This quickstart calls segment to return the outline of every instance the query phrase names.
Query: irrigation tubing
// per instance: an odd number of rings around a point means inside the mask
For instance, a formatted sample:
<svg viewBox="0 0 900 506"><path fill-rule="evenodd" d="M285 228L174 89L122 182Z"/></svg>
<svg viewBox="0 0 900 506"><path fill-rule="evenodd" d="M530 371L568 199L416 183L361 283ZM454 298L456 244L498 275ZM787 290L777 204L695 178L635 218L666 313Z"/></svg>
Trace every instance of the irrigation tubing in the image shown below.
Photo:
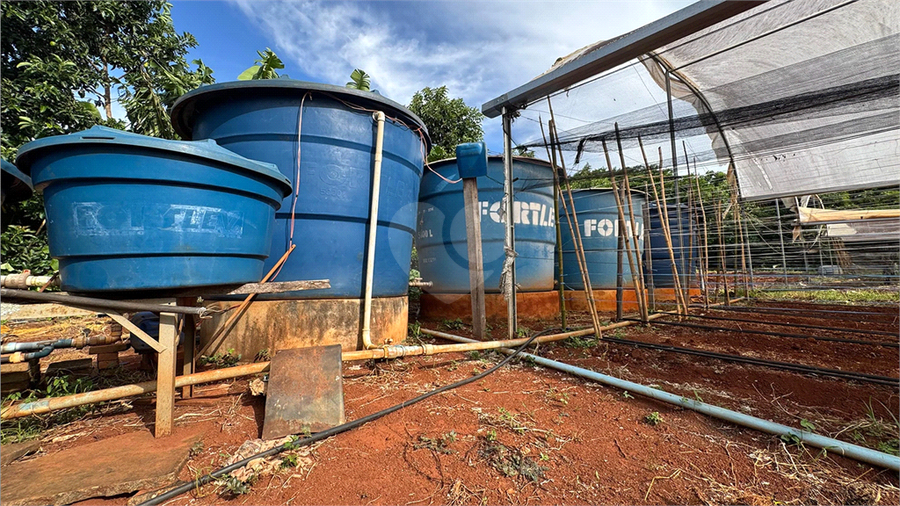
<svg viewBox="0 0 900 506"><path fill-rule="evenodd" d="M534 335L496 365L479 374L439 388L380 411L355 420L323 431L304 439L296 441L291 441L268 450L251 456L207 474L193 481L179 486L141 503L137 506L146 506L157 505L213 481L247 465L252 460L269 457L285 451L300 448L356 428L404 408L425 400L433 396L477 381L489 375L505 365L518 355L538 337L547 333L545 331Z"/></svg>
<svg viewBox="0 0 900 506"><path fill-rule="evenodd" d="M601 340L616 344L627 345L664 351L698 356L767 367L811 374L836 377L846 379L892 386L898 386L900 379L891 377L831 369L805 365L752 358L739 355L725 354L694 349L615 338L605 337Z"/></svg>
<svg viewBox="0 0 900 506"><path fill-rule="evenodd" d="M898 315L893 313L881 312L854 311L796 308L781 307L781 308L761 306L730 306L726 307L722 306L715 309L717 310L743 312L791 312L814 313L837 314L879 316L887 318L892 318L896 319ZM693 305L693 307L702 308L702 305ZM790 303L798 303L794 301Z"/></svg>
<svg viewBox="0 0 900 506"><path fill-rule="evenodd" d="M842 327L830 327L792 323L776 322L753 320L735 318L719 317L708 315L703 315L687 314L686 316L693 318L728 321L752 323L756 323L777 326L783 326L812 329L839 332L856 333L870 335L881 335L885 336L898 337L896 332L881 331L862 329L853 329ZM877 342L873 342L873 344L882 344ZM897 347L897 342L892 344ZM710 310L716 310L711 308Z"/></svg>
<svg viewBox="0 0 900 506"><path fill-rule="evenodd" d="M658 324L701 329L708 330L718 330L762 335L803 339L807 339L865 345L874 345L887 347L900 348L900 343L896 342L890 342L859 340L843 338L816 336L768 331L723 327L702 325L680 322L671 322L658 320L653 323ZM639 321L641 320L625 318L626 321Z"/></svg>
<svg viewBox="0 0 900 506"><path fill-rule="evenodd" d="M735 411L712 405L604 374L526 353L523 357L533 360L539 365L574 375L589 380L644 396L656 400L690 409L712 417L778 436L793 435L805 443L818 448L823 448L832 453L896 471L900 471L900 459L896 456L820 435L804 430L772 422ZM476 341L455 335L453 341L466 343ZM509 350L501 349L505 353L514 353Z"/></svg>

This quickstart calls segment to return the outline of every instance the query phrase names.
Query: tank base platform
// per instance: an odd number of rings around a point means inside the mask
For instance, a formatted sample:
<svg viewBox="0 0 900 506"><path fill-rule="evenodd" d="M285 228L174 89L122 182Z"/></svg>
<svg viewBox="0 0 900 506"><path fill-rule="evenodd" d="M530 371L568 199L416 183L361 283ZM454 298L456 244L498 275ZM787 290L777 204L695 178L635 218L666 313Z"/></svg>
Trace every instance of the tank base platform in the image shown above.
<svg viewBox="0 0 900 506"><path fill-rule="evenodd" d="M420 314L425 317L436 318L471 320L472 308L470 294L453 294L423 293L420 302ZM559 315L559 295L557 291L548 291L544 292L521 292L517 294L517 312L520 317L531 318L551 318ZM485 311L487 319L507 319L507 303L502 294L496 294L487 293L485 297Z"/></svg>
<svg viewBox="0 0 900 506"><path fill-rule="evenodd" d="M268 350L271 357L279 349L340 344L345 352L362 349L361 334L363 311L363 299L296 299L298 300L253 301L217 350L210 350L210 354L231 349L245 359L251 359L262 350ZM406 338L408 318L408 296L377 298L372 299L372 341L376 344L398 344ZM200 337L202 348L219 327L223 326L232 313L228 308L235 308L241 303L233 301L218 301L209 307L226 311L202 321Z"/></svg>

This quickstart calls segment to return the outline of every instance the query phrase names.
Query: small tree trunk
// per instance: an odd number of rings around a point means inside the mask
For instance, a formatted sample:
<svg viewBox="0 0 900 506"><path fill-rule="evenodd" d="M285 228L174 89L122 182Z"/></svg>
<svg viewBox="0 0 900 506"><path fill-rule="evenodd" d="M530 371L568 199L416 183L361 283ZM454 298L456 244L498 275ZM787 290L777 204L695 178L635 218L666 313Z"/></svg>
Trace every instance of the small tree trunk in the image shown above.
<svg viewBox="0 0 900 506"><path fill-rule="evenodd" d="M105 76L104 85L104 102L107 121L112 118L111 101L111 85L109 77L108 63L104 60L104 72Z"/></svg>

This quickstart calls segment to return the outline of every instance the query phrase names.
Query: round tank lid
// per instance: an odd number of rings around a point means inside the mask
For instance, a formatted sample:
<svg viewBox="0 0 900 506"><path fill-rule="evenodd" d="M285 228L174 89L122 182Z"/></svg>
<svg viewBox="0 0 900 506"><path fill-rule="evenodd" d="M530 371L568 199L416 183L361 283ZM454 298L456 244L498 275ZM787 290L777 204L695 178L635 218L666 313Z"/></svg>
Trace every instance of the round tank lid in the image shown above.
<svg viewBox="0 0 900 506"><path fill-rule="evenodd" d="M89 129L72 134L48 137L29 142L20 149L16 164L29 174L35 156L47 149L57 149L64 146L87 145L113 145L156 150L219 162L246 170L275 181L280 185L284 196L290 195L291 189L290 180L278 170L276 165L245 158L218 145L214 140L194 141L174 141L142 135L102 126L95 126Z"/></svg>
<svg viewBox="0 0 900 506"><path fill-rule="evenodd" d="M11 199L19 201L27 198L31 195L33 187L30 177L26 175L10 162L4 159L0 159L0 168L2 172L4 191L9 195Z"/></svg>
<svg viewBox="0 0 900 506"><path fill-rule="evenodd" d="M259 96L269 96L276 94L297 96L298 101L306 91L329 94L338 99L372 110L381 110L388 116L399 119L412 128L420 128L423 134L428 148L430 149L431 141L425 124L418 116L402 105L373 92L358 90L340 86L289 79L269 79L265 80L232 81L202 86L185 94L176 101L172 109L171 118L175 131L183 138L192 138L197 110L211 103L215 104L228 101L235 97L247 98L253 96L254 91L263 93Z"/></svg>

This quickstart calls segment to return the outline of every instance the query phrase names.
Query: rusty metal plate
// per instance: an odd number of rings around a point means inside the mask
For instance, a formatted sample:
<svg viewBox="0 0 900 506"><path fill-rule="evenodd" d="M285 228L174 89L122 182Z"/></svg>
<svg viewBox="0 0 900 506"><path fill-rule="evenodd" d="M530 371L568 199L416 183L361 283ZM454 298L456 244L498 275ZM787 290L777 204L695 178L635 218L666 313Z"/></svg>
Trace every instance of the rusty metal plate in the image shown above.
<svg viewBox="0 0 900 506"><path fill-rule="evenodd" d="M318 347L297 348L278 351L272 359L270 367L262 439L270 439L307 432L314 433L342 424L345 420L342 384L341 345L331 345Z"/></svg>

